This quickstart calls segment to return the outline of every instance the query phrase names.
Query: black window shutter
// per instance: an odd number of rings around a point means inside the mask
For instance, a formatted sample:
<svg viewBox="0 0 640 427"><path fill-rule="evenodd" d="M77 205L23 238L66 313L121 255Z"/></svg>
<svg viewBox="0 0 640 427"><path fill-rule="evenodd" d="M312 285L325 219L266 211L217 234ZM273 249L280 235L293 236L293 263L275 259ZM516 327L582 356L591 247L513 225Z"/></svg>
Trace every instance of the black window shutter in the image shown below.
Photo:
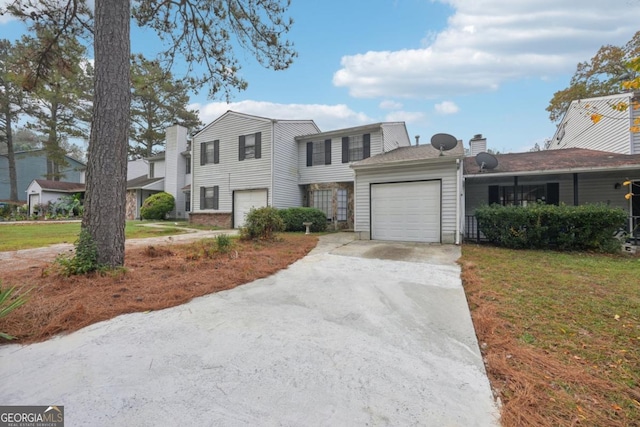
<svg viewBox="0 0 640 427"><path fill-rule="evenodd" d="M201 166L205 165L207 161L206 154L206 143L204 142L200 144L200 164Z"/></svg>
<svg viewBox="0 0 640 427"><path fill-rule="evenodd" d="M306 153L307 167L309 167L313 165L313 142L307 142L306 147Z"/></svg>
<svg viewBox="0 0 640 427"><path fill-rule="evenodd" d="M261 158L261 132L257 132L255 135L255 157L256 159Z"/></svg>
<svg viewBox="0 0 640 427"><path fill-rule="evenodd" d="M546 203L548 204L559 205L559 183L547 183L546 188Z"/></svg>
<svg viewBox="0 0 640 427"><path fill-rule="evenodd" d="M245 158L245 136L239 136L239 161L243 161Z"/></svg>
<svg viewBox="0 0 640 427"><path fill-rule="evenodd" d="M219 162L219 140L215 140L213 144L214 144L214 157L213 162L214 164L218 164Z"/></svg>
<svg viewBox="0 0 640 427"><path fill-rule="evenodd" d="M327 139L324 143L325 143L325 163L326 165L330 165L331 163L331 144L332 140L331 139Z"/></svg>
<svg viewBox="0 0 640 427"><path fill-rule="evenodd" d="M370 134L364 134L363 137L363 159L370 157Z"/></svg>
<svg viewBox="0 0 640 427"><path fill-rule="evenodd" d="M349 161L349 137L343 137L342 140L342 163L348 163Z"/></svg>
<svg viewBox="0 0 640 427"><path fill-rule="evenodd" d="M205 197L206 191L205 187L200 187L200 210L206 209Z"/></svg>
<svg viewBox="0 0 640 427"><path fill-rule="evenodd" d="M213 189L213 208L214 210L218 210L219 208L219 186L214 186Z"/></svg>
<svg viewBox="0 0 640 427"><path fill-rule="evenodd" d="M500 204L499 186L497 185L490 185L489 188L489 199L488 201L489 205L494 204Z"/></svg>

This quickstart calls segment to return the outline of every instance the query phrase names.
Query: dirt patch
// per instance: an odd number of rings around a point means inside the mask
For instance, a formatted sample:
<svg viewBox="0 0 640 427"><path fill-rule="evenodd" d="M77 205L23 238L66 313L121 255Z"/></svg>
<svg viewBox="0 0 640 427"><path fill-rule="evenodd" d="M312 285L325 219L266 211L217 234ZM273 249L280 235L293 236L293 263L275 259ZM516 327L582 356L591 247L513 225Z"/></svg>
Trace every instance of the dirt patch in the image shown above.
<svg viewBox="0 0 640 427"><path fill-rule="evenodd" d="M29 343L45 340L57 334L71 332L94 323L112 318L120 314L162 309L182 304L196 297L232 288L273 274L305 256L317 244L317 237L310 235L284 235L279 241L271 243L236 242L228 254L219 253L212 249L214 242L210 240L186 244L153 245L126 249L125 269L104 274L66 277L57 274L51 263L11 270L2 274L3 287L16 286L23 289L32 289L27 303L0 321L0 330L18 338L14 343Z"/></svg>

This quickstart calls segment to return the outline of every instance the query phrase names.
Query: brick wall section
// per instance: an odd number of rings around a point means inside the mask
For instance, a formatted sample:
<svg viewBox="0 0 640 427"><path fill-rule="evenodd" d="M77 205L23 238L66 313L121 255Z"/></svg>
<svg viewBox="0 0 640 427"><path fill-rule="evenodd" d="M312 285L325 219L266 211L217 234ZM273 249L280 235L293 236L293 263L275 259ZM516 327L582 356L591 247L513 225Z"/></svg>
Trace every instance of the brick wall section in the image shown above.
<svg viewBox="0 0 640 427"><path fill-rule="evenodd" d="M137 203L136 190L129 190L126 194L126 220L133 220L137 219L136 216L136 207Z"/></svg>
<svg viewBox="0 0 640 427"><path fill-rule="evenodd" d="M347 189L348 204L347 209L347 221L339 221L334 223L328 224L328 229L339 229L348 230L353 229L354 219L354 186L352 182L335 182L333 183L320 183L307 185L306 190L305 201L307 206L313 207L313 201L312 192L315 190L331 190L332 194L333 218L337 217L337 189Z"/></svg>
<svg viewBox="0 0 640 427"><path fill-rule="evenodd" d="M215 226L226 229L231 229L232 218L231 213L224 213L202 212L195 213L194 211L189 214L189 222L195 224L204 225Z"/></svg>

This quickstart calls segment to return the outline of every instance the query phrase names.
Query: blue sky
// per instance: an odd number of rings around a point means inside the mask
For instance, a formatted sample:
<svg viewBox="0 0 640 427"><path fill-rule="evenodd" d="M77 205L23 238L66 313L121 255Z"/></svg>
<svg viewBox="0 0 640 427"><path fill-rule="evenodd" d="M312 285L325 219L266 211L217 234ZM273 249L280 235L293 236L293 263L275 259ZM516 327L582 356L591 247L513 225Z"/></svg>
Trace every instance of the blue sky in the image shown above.
<svg viewBox="0 0 640 427"><path fill-rule="evenodd" d="M290 69L277 72L262 68L248 52L236 52L242 68L240 74L250 83L247 90L235 93L231 103L207 99L207 90L191 97L192 107L199 109L202 121L208 123L229 109L279 119L314 119L323 131L381 121L405 121L410 136L421 135L421 143L427 143L434 133L447 132L467 143L474 134L482 133L487 139L488 147L503 152L523 152L553 135L555 127L545 110L554 93L568 85L578 62L589 60L603 44L623 45L639 30L640 0L519 0L515 1L501 0L293 0L288 14L296 21L288 38L294 42L299 56ZM132 51L150 55L157 42L150 31L133 30ZM7 21L0 22L0 37L11 37L21 31L19 23Z"/></svg>

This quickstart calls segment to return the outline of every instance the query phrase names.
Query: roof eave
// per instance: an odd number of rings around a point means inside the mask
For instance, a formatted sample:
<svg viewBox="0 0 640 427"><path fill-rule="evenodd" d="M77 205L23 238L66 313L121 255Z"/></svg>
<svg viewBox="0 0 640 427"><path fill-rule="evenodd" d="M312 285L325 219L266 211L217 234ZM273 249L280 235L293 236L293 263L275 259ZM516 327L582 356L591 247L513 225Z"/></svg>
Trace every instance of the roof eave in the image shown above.
<svg viewBox="0 0 640 427"><path fill-rule="evenodd" d="M333 136L349 134L349 133L362 132L368 130L375 130L379 129L386 123L392 123L390 122L380 122L378 123L368 124L355 127L339 129L311 134L297 136L293 139L298 142L311 138L324 137L333 137Z"/></svg>
<svg viewBox="0 0 640 427"><path fill-rule="evenodd" d="M551 175L556 174L577 173L600 172L609 172L633 170L640 170L640 164L636 165L616 166L602 167L572 168L556 169L542 170L520 171L503 172L493 173L489 172L468 174L468 173L463 174L465 178L475 178L498 177L512 176L516 175L520 176L537 175Z"/></svg>
<svg viewBox="0 0 640 427"><path fill-rule="evenodd" d="M462 158L457 156L438 156L440 157L419 159L402 160L388 161L380 163L375 163L358 165L357 163L350 164L350 167L356 170L378 169L383 168L389 168L399 166L408 166L426 164L433 164L453 162Z"/></svg>

